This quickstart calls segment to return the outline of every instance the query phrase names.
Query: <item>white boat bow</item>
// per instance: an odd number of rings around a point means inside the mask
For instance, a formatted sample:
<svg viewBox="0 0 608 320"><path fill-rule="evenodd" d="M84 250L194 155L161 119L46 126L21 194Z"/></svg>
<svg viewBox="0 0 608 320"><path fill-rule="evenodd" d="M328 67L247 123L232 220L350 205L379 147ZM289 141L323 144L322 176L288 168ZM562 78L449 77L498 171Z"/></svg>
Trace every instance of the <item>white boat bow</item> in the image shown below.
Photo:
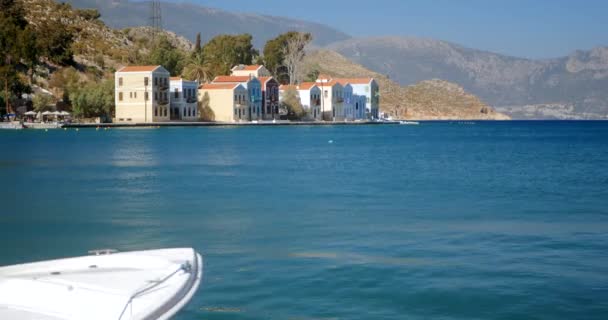
<svg viewBox="0 0 608 320"><path fill-rule="evenodd" d="M0 267L0 319L5 320L162 320L171 318L189 302L198 288L202 279L203 265L202 257L192 248L184 248L116 253L109 251L94 252L96 255Z"/></svg>

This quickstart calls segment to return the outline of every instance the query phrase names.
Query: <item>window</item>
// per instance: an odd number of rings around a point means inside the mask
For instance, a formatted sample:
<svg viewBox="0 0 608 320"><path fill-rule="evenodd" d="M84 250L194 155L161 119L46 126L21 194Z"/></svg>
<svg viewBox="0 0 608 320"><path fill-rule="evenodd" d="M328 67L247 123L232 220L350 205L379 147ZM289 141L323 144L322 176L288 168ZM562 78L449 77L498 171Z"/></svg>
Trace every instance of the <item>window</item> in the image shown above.
<svg viewBox="0 0 608 320"><path fill-rule="evenodd" d="M158 92L154 92L154 101L158 101Z"/></svg>
<svg viewBox="0 0 608 320"><path fill-rule="evenodd" d="M324 93L324 97L327 98L328 96L328 90L325 90Z"/></svg>
<svg viewBox="0 0 608 320"><path fill-rule="evenodd" d="M158 78L154 77L153 80L154 78L154 84L155 86L158 85Z"/></svg>
<svg viewBox="0 0 608 320"><path fill-rule="evenodd" d="M167 114L167 107L165 107L164 110L164 115L166 118Z"/></svg>
<svg viewBox="0 0 608 320"><path fill-rule="evenodd" d="M137 99L137 92L134 92L134 98Z"/></svg>
<svg viewBox="0 0 608 320"><path fill-rule="evenodd" d="M149 100L148 92L145 92L144 95L144 100L147 101Z"/></svg>
<svg viewBox="0 0 608 320"><path fill-rule="evenodd" d="M119 86L123 86L123 79L121 76L119 79Z"/></svg>
<svg viewBox="0 0 608 320"><path fill-rule="evenodd" d="M121 92L119 92L118 100L121 101L123 101L123 93Z"/></svg>
<svg viewBox="0 0 608 320"><path fill-rule="evenodd" d="M132 99L133 98L132 94L134 93L132 92L130 92L130 98Z"/></svg>
<svg viewBox="0 0 608 320"><path fill-rule="evenodd" d="M155 108L154 111L154 116L158 116L158 108Z"/></svg>
<svg viewBox="0 0 608 320"><path fill-rule="evenodd" d="M145 77L144 80L144 86L148 86L149 82L149 78L147 77Z"/></svg>
<svg viewBox="0 0 608 320"><path fill-rule="evenodd" d="M175 88L174 97L177 99L179 96L178 88Z"/></svg>

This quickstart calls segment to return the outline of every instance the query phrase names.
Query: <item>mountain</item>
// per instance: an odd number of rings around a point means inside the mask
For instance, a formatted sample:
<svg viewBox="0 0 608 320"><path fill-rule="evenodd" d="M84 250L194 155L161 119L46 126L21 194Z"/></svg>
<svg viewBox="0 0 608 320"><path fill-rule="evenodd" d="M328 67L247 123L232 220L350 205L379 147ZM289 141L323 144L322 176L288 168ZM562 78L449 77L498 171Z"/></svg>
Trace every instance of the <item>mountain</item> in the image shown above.
<svg viewBox="0 0 608 320"><path fill-rule="evenodd" d="M266 41L273 38L282 33L292 30L310 32L314 38L314 45L321 46L350 38L347 34L327 26L321 24L280 17L242 13L233 13L189 3L185 3L161 2L163 28L172 31L193 41L197 32L201 32L201 37L204 43L219 34L237 34L248 33L253 36L254 44L257 48L263 48ZM76 8L95 8L100 11L102 20L109 26L115 28L123 28L150 25L151 8L149 2L137 2L125 0L67 0Z"/></svg>
<svg viewBox="0 0 608 320"><path fill-rule="evenodd" d="M381 110L390 114L397 118L403 119L438 120L452 119L499 120L506 120L510 117L496 111L471 94L467 93L463 88L456 84L437 79L423 81L416 84L404 87L398 84L387 77L355 63L336 52L328 50L316 50L307 53L304 62L304 75L314 70L336 77L350 78L355 77L374 77L380 84Z"/></svg>
<svg viewBox="0 0 608 320"><path fill-rule="evenodd" d="M347 39L330 45L327 47L366 67L386 75L403 85L407 85L430 79L437 78L456 83L502 111L513 115L518 118L597 119L608 118L608 56L608 48L596 48L590 51L578 51L566 57L544 60L533 60L513 57L467 48L444 41L411 37L374 37L368 38Z"/></svg>

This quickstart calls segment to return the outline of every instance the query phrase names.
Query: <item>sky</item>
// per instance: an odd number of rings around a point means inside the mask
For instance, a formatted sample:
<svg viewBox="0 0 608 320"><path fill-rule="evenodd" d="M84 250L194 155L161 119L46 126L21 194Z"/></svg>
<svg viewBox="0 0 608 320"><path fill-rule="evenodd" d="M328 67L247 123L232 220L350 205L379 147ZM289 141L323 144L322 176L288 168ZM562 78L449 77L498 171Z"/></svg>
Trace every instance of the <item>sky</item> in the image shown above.
<svg viewBox="0 0 608 320"><path fill-rule="evenodd" d="M608 46L608 0L348 0L308 0L304 1L282 0L164 0L176 2L189 2L230 11L256 13L288 17L323 23L354 36L375 36L394 35L428 37L456 43L467 47L527 58L548 58L564 56L576 50L587 50L597 46Z"/></svg>

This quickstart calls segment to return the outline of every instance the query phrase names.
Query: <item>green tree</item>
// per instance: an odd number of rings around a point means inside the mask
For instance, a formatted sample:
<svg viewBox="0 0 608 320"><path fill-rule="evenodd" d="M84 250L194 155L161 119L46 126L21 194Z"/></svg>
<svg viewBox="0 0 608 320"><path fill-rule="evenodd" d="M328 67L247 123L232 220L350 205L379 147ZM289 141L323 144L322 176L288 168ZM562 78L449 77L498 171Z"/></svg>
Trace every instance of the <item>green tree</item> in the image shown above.
<svg viewBox="0 0 608 320"><path fill-rule="evenodd" d="M68 65L73 63L73 53L71 47L74 41L74 35L71 28L60 20L48 19L39 21L36 31L38 35L37 40L37 45L42 56L46 57L50 61L62 65Z"/></svg>
<svg viewBox="0 0 608 320"><path fill-rule="evenodd" d="M289 43L295 39L300 38L305 39L307 43L312 40L312 35L309 33L302 33L291 31L280 35L275 38L268 41L265 46L263 51L264 57L264 64L278 80L280 83L289 83L289 78L287 68L285 65L285 54Z"/></svg>
<svg viewBox="0 0 608 320"><path fill-rule="evenodd" d="M27 26L22 5L20 1L10 0L0 0L0 76L2 80L2 88L4 99L4 112L12 111L10 108L10 103L12 96L17 96L21 87L20 80L17 74L17 66L21 59L23 51L20 41L22 37L21 34Z"/></svg>
<svg viewBox="0 0 608 320"><path fill-rule="evenodd" d="M39 93L34 96L33 101L34 110L38 112L46 110L49 107L54 103L54 99L53 96L47 94Z"/></svg>
<svg viewBox="0 0 608 320"><path fill-rule="evenodd" d="M147 58L147 63L153 65L161 65L165 68L170 72L172 76L176 76L180 74L183 68L183 63L185 56L185 54L171 43L165 35L161 35L156 41L154 48L150 53Z"/></svg>
<svg viewBox="0 0 608 320"><path fill-rule="evenodd" d="M215 121L215 115L213 110L211 109L210 104L210 98L207 92L206 91L201 101L199 101L197 105L199 112L199 117L201 121Z"/></svg>
<svg viewBox="0 0 608 320"><path fill-rule="evenodd" d="M196 80L200 83L207 82L211 80L211 76L212 68L211 64L206 60L205 55L201 52L199 52L194 54L188 61L183 73L186 78L190 80Z"/></svg>
<svg viewBox="0 0 608 320"><path fill-rule="evenodd" d="M194 48L193 55L200 53L202 51L201 40L201 35L199 31L196 36L195 46Z"/></svg>
<svg viewBox="0 0 608 320"><path fill-rule="evenodd" d="M302 106L298 92L294 86L290 86L282 93L282 101L281 103L283 108L286 108L288 112L287 117L290 120L298 120L302 119L305 115L305 111Z"/></svg>
<svg viewBox="0 0 608 320"><path fill-rule="evenodd" d="M114 81L110 79L105 79L99 83L95 82L91 82L80 88L76 91L70 94L70 99L72 102L72 109L75 117L95 117L102 116L111 117L115 108L114 95Z"/></svg>
<svg viewBox="0 0 608 320"><path fill-rule="evenodd" d="M211 76L229 74L232 67L239 64L252 64L253 58L259 54L257 50L253 47L252 40L252 36L248 34L243 34L241 35L220 35L215 37L206 44L205 45L202 50L206 60L208 61L211 66Z"/></svg>

